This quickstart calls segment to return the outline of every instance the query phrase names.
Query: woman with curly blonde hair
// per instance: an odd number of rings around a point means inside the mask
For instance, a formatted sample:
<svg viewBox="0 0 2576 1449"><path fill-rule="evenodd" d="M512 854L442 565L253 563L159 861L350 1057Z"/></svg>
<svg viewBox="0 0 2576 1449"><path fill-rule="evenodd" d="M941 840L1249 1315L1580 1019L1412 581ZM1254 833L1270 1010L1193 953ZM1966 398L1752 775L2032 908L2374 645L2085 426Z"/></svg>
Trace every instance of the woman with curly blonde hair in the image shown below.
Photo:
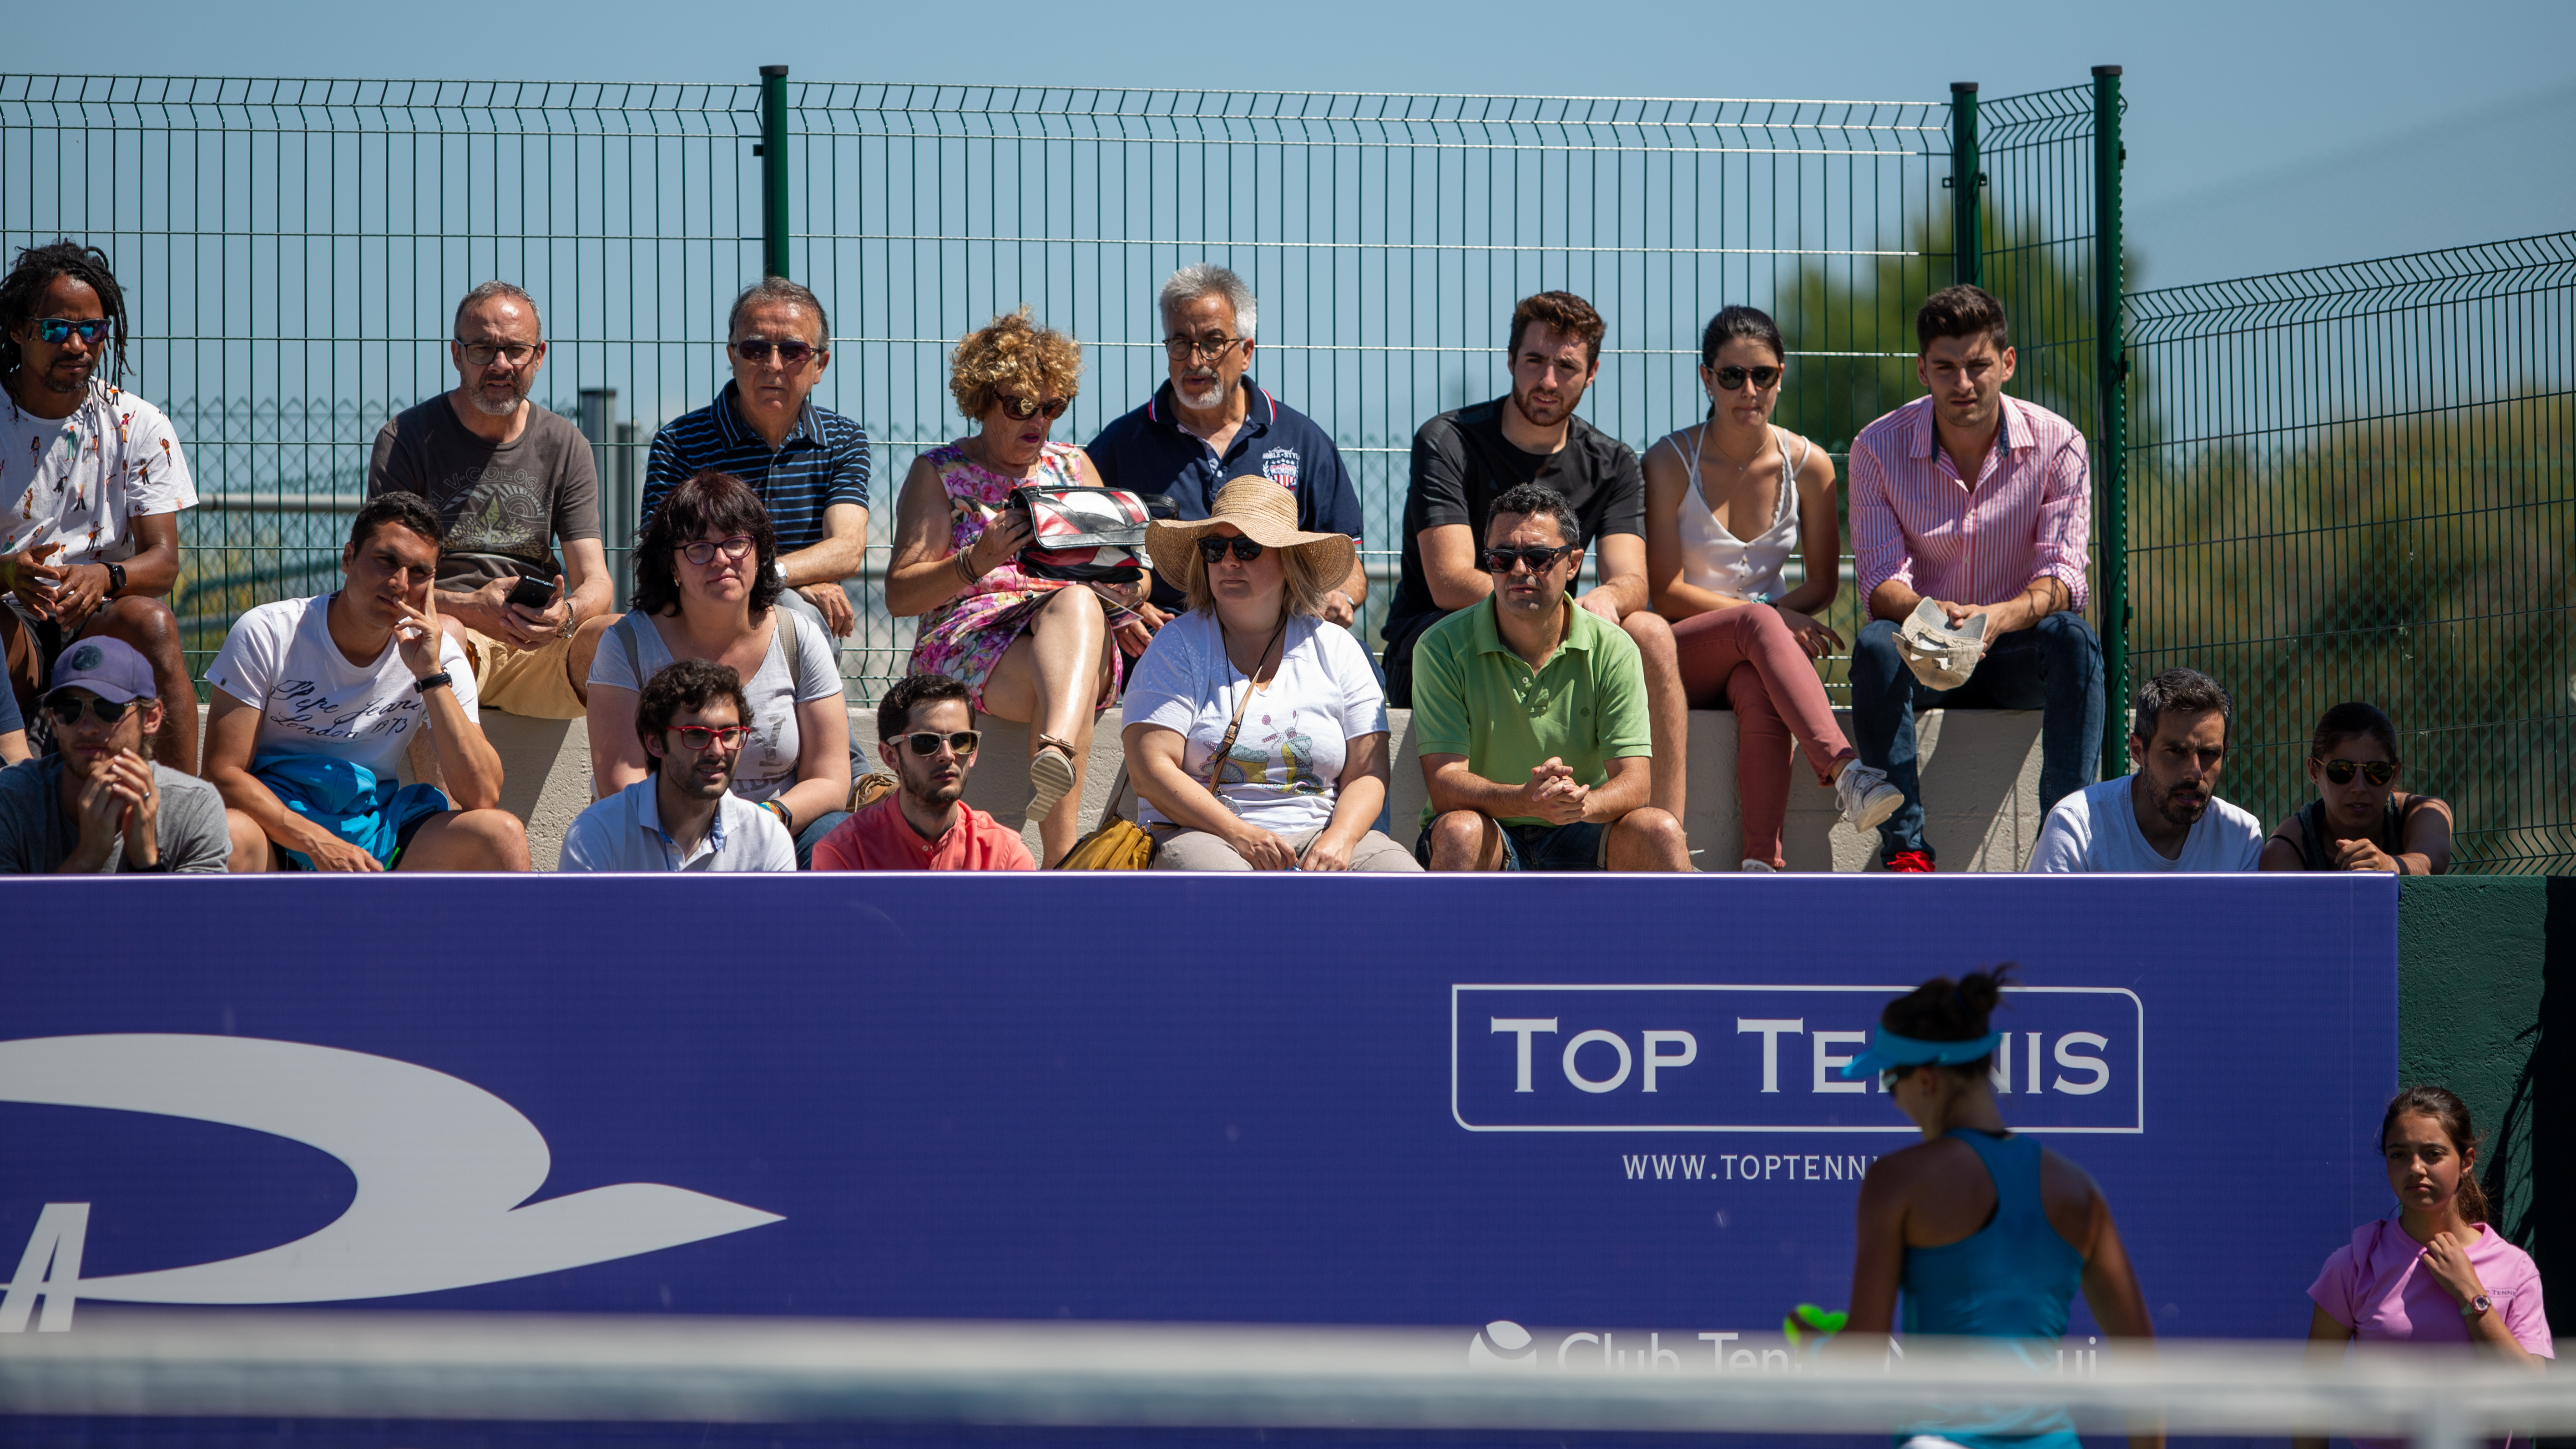
<svg viewBox="0 0 2576 1449"><path fill-rule="evenodd" d="M1012 490L1023 485L1100 486L1097 472L1079 446L1049 440L1050 427L1075 397L1081 365L1079 344L1063 334L1036 326L1026 306L966 336L952 352L950 388L961 413L978 424L976 433L923 453L913 464L898 498L894 559L884 586L889 613L921 617L909 672L942 674L967 684L975 712L1031 725L1029 818L1038 819L1046 862L1059 861L1076 841L1081 779L1096 718L1118 695L1122 657L1109 622L1141 602L1150 583L1087 586L1031 577L1016 562L1031 536L1027 516L1003 508Z"/></svg>

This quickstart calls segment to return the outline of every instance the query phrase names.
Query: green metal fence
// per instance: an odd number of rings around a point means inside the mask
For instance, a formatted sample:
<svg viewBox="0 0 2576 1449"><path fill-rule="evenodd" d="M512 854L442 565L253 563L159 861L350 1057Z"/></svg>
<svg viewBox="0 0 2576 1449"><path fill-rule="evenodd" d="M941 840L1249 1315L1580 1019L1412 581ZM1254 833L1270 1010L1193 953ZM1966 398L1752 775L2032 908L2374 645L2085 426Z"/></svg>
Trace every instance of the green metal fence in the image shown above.
<svg viewBox="0 0 2576 1449"><path fill-rule="evenodd" d="M2459 817L2458 858L2467 869L2564 873L2576 858L2576 646L2570 632L2576 522L2576 232L2209 285L2130 294L2127 300L2136 413L2130 561L2136 583L2131 648L2140 675L2179 664L2204 669L2233 687L2241 708L2223 793L2274 822L2314 795L2303 769L2307 737L2323 708L2349 698L2378 703L2397 723L2407 786L2447 797Z"/></svg>

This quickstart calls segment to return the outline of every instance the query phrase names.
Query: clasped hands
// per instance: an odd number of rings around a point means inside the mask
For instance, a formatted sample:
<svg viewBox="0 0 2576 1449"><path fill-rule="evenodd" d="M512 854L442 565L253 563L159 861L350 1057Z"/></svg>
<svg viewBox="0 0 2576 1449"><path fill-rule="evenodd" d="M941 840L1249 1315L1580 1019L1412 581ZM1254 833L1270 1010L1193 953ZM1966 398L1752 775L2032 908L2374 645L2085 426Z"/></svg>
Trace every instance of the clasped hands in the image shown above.
<svg viewBox="0 0 2576 1449"><path fill-rule="evenodd" d="M158 865L157 830L157 791L150 763L130 748L97 763L75 802L79 834L75 847L62 868L65 873L93 873L104 867L121 842L128 865L148 870Z"/></svg>
<svg viewBox="0 0 2576 1449"><path fill-rule="evenodd" d="M112 581L106 565L50 563L46 560L62 551L61 543L42 544L5 557L8 589L34 616L56 620L67 632L80 628L105 600Z"/></svg>

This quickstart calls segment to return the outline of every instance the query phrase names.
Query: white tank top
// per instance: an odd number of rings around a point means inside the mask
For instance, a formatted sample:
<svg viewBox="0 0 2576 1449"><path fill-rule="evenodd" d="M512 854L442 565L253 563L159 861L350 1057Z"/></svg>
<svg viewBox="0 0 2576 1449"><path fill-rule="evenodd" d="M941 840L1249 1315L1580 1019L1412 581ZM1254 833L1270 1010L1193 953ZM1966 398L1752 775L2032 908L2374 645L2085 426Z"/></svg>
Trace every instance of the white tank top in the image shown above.
<svg viewBox="0 0 2576 1449"><path fill-rule="evenodd" d="M1707 430L1702 426L1688 456L1688 486L1680 499L1677 519L1684 583L1733 597L1774 603L1787 592L1783 575L1784 564L1798 544L1799 523L1795 479L1813 445L1803 440L1800 454L1793 464L1782 444L1782 467L1774 515L1767 527L1750 540L1740 540L1716 520L1701 491L1699 441ZM1669 438L1679 455L1681 431Z"/></svg>

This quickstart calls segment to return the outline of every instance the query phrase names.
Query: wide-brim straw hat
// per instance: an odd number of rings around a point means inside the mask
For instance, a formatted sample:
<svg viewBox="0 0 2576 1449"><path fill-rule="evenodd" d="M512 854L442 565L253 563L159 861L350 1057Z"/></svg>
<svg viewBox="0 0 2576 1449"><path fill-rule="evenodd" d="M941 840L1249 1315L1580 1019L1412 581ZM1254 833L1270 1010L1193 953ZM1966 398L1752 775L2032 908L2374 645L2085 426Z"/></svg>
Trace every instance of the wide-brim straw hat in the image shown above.
<svg viewBox="0 0 2576 1449"><path fill-rule="evenodd" d="M1197 520L1154 520L1148 528L1147 547L1157 576L1177 584L1186 577L1187 563L1199 537L1218 523L1232 524L1241 534L1270 548L1306 550L1318 574L1335 586L1350 576L1357 558L1354 540L1338 532L1305 532L1297 526L1295 494L1263 475L1244 475L1227 482L1215 497L1211 516Z"/></svg>

